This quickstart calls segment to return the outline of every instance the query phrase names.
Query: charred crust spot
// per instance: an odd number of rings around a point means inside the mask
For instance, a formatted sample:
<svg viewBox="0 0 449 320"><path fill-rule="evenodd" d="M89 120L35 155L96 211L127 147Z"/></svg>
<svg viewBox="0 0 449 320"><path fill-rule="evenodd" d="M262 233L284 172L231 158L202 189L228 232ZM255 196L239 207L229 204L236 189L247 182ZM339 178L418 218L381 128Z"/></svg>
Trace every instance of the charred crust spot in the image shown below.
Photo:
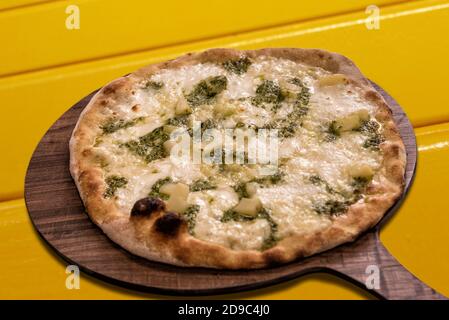
<svg viewBox="0 0 449 320"><path fill-rule="evenodd" d="M85 157L87 157L91 155L92 153L90 149L85 149L82 151L82 155Z"/></svg>
<svg viewBox="0 0 449 320"><path fill-rule="evenodd" d="M398 158L400 153L400 147L396 144L391 144L387 149L386 151L387 155L392 157L394 158Z"/></svg>
<svg viewBox="0 0 449 320"><path fill-rule="evenodd" d="M104 86L103 93L107 95L110 94L114 94L116 91L116 89L114 85L109 85L105 87Z"/></svg>
<svg viewBox="0 0 449 320"><path fill-rule="evenodd" d="M102 106L106 106L108 103L109 102L105 99L103 99L99 101L99 104Z"/></svg>
<svg viewBox="0 0 449 320"><path fill-rule="evenodd" d="M153 213L155 212L164 211L165 209L165 204L161 199L157 198L150 197L146 197L139 200L135 203L131 211L131 217L144 216L149 216Z"/></svg>
<svg viewBox="0 0 449 320"><path fill-rule="evenodd" d="M322 53L318 53L318 57L321 59L325 58L324 57L324 54Z"/></svg>
<svg viewBox="0 0 449 320"><path fill-rule="evenodd" d="M264 256L267 266L270 267L279 265L285 262L284 259L282 252L275 248L273 249L269 249L264 252Z"/></svg>
<svg viewBox="0 0 449 320"><path fill-rule="evenodd" d="M375 101L379 99L379 96L377 92L372 90L365 92L365 98L374 102Z"/></svg>
<svg viewBox="0 0 449 320"><path fill-rule="evenodd" d="M140 105L138 104L134 104L136 105L132 106L131 110L135 112L137 112L139 109Z"/></svg>
<svg viewBox="0 0 449 320"><path fill-rule="evenodd" d="M156 220L155 225L156 230L161 233L167 235L175 235L178 231L183 221L179 216L177 213L171 212L167 212Z"/></svg>

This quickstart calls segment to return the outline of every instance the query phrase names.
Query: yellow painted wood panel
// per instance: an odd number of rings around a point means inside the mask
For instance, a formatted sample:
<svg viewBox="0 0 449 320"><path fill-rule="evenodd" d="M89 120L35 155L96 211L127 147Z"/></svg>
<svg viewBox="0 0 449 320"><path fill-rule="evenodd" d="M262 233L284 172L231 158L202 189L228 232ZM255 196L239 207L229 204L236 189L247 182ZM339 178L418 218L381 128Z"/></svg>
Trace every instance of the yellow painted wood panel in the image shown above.
<svg viewBox="0 0 449 320"><path fill-rule="evenodd" d="M445 295L449 297L449 213L448 198L449 162L449 124L442 124L417 130L417 135L419 147L419 154L417 171L415 181L405 202L399 212L392 217L381 233L381 239L393 255L404 265L422 280Z"/></svg>
<svg viewBox="0 0 449 320"><path fill-rule="evenodd" d="M381 85L395 97L406 111L415 126L445 121L449 120L449 111L446 85L449 73L449 64L443 63L449 55L449 1L427 1L407 4L384 10L379 30L367 30L362 19L364 14L354 14L260 31L149 51L19 75L0 79L0 100L2 104L0 115L3 119L11 119L15 121L5 121L0 128L0 154L7 155L0 158L0 166L8 169L1 172L0 199L10 199L22 196L25 171L32 152L40 138L46 130L65 110L82 97L111 79L129 72L143 65L171 58L189 51L222 46L226 47L249 48L281 46L319 47L343 53L354 59L366 74Z"/></svg>
<svg viewBox="0 0 449 320"><path fill-rule="evenodd" d="M90 277L81 273L80 290L68 290L65 286L66 275L65 270L67 263L60 258L49 248L44 243L33 229L22 199L8 202L0 203L0 255L1 259L0 270L0 299L118 299L141 298L153 299L170 298L166 296L141 293L120 288ZM237 294L218 296L213 298L272 299L357 299L370 298L370 296L351 284L332 276L323 274L314 274L279 285L259 290Z"/></svg>
<svg viewBox="0 0 449 320"><path fill-rule="evenodd" d="M55 1L53 0L1 0L0 3L0 10L4 10L6 9L10 10L14 8L17 8L30 5L34 5L44 3L50 1Z"/></svg>
<svg viewBox="0 0 449 320"><path fill-rule="evenodd" d="M447 245L449 238L447 230L449 219L447 212L447 193L446 182L449 176L447 165L449 157L449 123L441 125L428 127L417 130L419 146L419 158L417 174L413 186L405 203L382 230L381 239L387 247L410 271L443 294L449 295L449 249ZM0 298L162 298L162 296L138 293L121 289L82 275L80 291L68 290L64 287L65 275L65 263L52 252L39 238L32 227L22 200L13 201L0 203L0 255L2 259L0 266ZM287 283L265 289L245 293L221 296L225 298L297 299L329 298L350 299L371 298L358 289L345 282L326 275L311 275Z"/></svg>
<svg viewBox="0 0 449 320"><path fill-rule="evenodd" d="M355 10L364 11L367 5L375 4L379 5L398 2L402 0L338 0L312 1L280 0L275 2L266 0L248 1L233 0L223 1L214 0L164 1L129 0L125 2L120 0L83 0L79 1L57 1L42 5L0 13L0 37L5 44L0 51L0 61L2 61L1 75L58 65L128 52L164 46L171 44L287 23L310 18ZM66 27L66 20L69 15L65 11L68 5L77 5L80 13L79 29L71 30Z"/></svg>

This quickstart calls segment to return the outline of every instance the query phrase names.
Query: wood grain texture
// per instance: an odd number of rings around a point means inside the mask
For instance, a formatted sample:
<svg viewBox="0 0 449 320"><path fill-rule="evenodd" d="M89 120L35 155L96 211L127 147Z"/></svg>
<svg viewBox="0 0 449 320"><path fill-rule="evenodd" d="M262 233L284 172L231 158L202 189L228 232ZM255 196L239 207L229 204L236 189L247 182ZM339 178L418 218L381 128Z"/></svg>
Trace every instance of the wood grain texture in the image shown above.
<svg viewBox="0 0 449 320"><path fill-rule="evenodd" d="M245 270L235 271L200 268L183 268L149 261L129 253L111 241L90 220L86 213L75 185L69 173L69 155L68 142L80 113L92 97L94 92L77 103L60 118L53 125L42 139L34 153L28 168L25 185L25 198L29 214L36 229L51 247L72 264L76 264L85 272L107 281L133 289L169 294L190 295L219 294L254 289L292 279L302 275L314 272L328 272L336 274L351 281L380 298L395 299L445 299L420 281L405 269L381 244L378 236L380 227L389 216L395 212L404 198L405 194L374 229L360 236L358 240L317 255L278 267L251 271ZM376 86L392 107L395 120L406 145L407 152L406 191L410 186L414 175L417 153L415 136L410 122L398 104L380 88ZM380 289L367 289L365 285L368 276L367 267L372 265L377 266L380 272Z"/></svg>

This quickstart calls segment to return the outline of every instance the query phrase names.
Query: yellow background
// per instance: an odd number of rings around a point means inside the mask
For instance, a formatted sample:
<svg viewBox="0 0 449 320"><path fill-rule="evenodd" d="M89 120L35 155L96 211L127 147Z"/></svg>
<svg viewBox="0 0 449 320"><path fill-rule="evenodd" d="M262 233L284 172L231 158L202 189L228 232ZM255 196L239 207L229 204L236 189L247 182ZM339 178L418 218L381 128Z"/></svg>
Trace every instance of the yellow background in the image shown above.
<svg viewBox="0 0 449 320"><path fill-rule="evenodd" d="M25 171L34 148L49 126L66 110L81 98L110 80L146 64L169 59L186 52L214 47L252 48L271 47L317 47L342 53L354 60L367 76L385 88L403 107L415 127L419 146L418 170L414 184L405 203L381 232L382 241L398 260L418 277L443 294L449 296L449 213L447 209L449 172L449 102L447 85L449 81L449 1L351 0L305 1L287 0L269 1L203 0L181 1L112 1L100 0L82 1L4 0L0 3L0 36L2 43L0 54L0 179L0 298L168 298L163 296L144 294L115 287L82 274L80 290L67 290L65 286L65 263L46 247L33 230L24 205L23 190ZM326 274L314 274L265 289L224 296L228 298L316 299L364 299L372 297L347 282ZM380 9L381 17L379 30L369 30L365 24L367 5L376 4ZM66 6L76 3L80 10L80 30L66 29Z"/></svg>

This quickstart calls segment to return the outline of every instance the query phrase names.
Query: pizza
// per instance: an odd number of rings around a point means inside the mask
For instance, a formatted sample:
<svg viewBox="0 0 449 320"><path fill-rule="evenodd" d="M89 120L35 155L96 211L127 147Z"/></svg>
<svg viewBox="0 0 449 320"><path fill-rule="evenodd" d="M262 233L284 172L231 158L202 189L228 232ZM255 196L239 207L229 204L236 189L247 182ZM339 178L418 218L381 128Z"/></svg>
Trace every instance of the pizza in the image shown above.
<svg viewBox="0 0 449 320"><path fill-rule="evenodd" d="M404 146L387 103L349 59L338 54L316 49L273 48L256 50L211 49L200 53L190 53L173 60L147 66L107 84L92 98L80 116L70 141L70 170L90 218L113 241L132 253L150 260L181 266L197 266L226 269L259 268L285 263L320 252L352 240L377 223L403 192L406 157Z"/></svg>

